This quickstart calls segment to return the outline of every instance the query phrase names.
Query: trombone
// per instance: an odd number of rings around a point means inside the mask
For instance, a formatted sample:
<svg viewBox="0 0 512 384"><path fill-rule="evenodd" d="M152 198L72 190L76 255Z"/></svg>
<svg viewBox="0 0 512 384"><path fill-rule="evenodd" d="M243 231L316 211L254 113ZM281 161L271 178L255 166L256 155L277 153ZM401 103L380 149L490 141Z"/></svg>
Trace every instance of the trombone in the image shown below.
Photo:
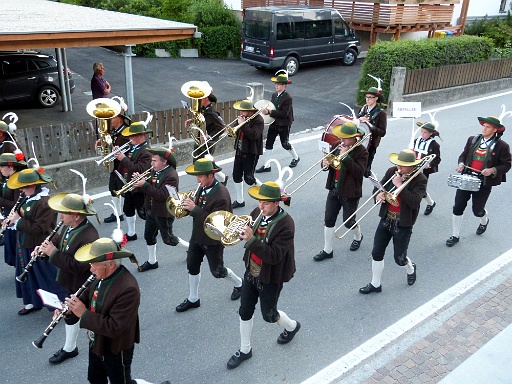
<svg viewBox="0 0 512 384"><path fill-rule="evenodd" d="M114 160L116 156L117 153L126 153L130 148L130 142L126 142L126 143L109 153L100 159L94 161L99 165L100 165L106 162L108 163Z"/></svg>
<svg viewBox="0 0 512 384"><path fill-rule="evenodd" d="M346 151L338 155L333 154L338 148L337 146L332 150L321 158L295 179L290 182L283 190L284 194L290 196L296 192L320 173L328 169L328 167L332 167L337 170L340 169L343 161L350 153L353 150L371 137L371 133L367 133L358 141ZM287 192L287 190L290 186L294 184L306 174L312 170L317 165L322 163L324 159L328 161L329 165L326 167L321 167L321 169L315 173L301 184L290 192Z"/></svg>
<svg viewBox="0 0 512 384"><path fill-rule="evenodd" d="M151 171L153 170L153 166L138 176L134 178L125 184L121 189L114 191L115 196L118 197L123 194L131 191L135 188L134 184L142 179L147 180L151 177Z"/></svg>
<svg viewBox="0 0 512 384"><path fill-rule="evenodd" d="M398 188L392 187L390 191L386 191L384 187L396 177L396 174L389 178L382 186L382 188L378 188L376 192L371 195L366 201L335 230L335 234L336 238L341 239L344 237L362 221L366 215L372 211L376 206L380 205L381 201L376 202L367 212L340 236L338 234L339 230L357 214L370 200L374 199L377 194L383 192L385 200L390 204L395 206L399 206L397 199L398 196L409 183L418 175L422 172L425 167L437 156L433 154L424 157L421 163L414 167L410 172L403 176L403 184Z"/></svg>

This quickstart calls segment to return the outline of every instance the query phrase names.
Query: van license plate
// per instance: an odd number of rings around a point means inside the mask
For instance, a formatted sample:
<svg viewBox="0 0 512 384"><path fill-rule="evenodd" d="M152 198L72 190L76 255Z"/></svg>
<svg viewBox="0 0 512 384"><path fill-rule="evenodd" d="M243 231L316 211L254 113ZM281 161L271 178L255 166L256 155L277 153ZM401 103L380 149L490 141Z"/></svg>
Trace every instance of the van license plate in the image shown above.
<svg viewBox="0 0 512 384"><path fill-rule="evenodd" d="M252 46L245 46L244 49L245 52L253 53L254 51L254 47Z"/></svg>

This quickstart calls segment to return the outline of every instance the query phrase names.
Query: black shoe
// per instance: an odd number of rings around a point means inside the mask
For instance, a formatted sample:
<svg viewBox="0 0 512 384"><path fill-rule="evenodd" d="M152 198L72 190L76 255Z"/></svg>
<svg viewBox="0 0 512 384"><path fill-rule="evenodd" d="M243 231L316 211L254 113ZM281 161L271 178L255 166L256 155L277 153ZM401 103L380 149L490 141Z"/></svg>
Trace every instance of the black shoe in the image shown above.
<svg viewBox="0 0 512 384"><path fill-rule="evenodd" d="M225 179L223 182L220 183L223 184L225 186L226 186L229 178L228 174L227 176L226 174Z"/></svg>
<svg viewBox="0 0 512 384"><path fill-rule="evenodd" d="M241 297L242 287L234 287L231 296L231 300L236 300L240 298Z"/></svg>
<svg viewBox="0 0 512 384"><path fill-rule="evenodd" d="M359 241L357 240L353 240L353 242L351 244L350 249L351 251L355 251L359 249L362 241L364 237L365 236L361 235L361 239Z"/></svg>
<svg viewBox="0 0 512 384"><path fill-rule="evenodd" d="M333 258L333 252L327 253L323 250L316 255L315 255L313 259L316 261L321 261L325 259L328 259Z"/></svg>
<svg viewBox="0 0 512 384"><path fill-rule="evenodd" d="M414 263L412 263L414 270L412 274L407 274L407 281L408 285L413 285L415 283L416 279L416 269L417 271L416 264Z"/></svg>
<svg viewBox="0 0 512 384"><path fill-rule="evenodd" d="M113 223L117 222L117 220L116 216L112 213L111 215L103 220L104 223ZM119 217L120 221L124 221L124 215L122 215Z"/></svg>
<svg viewBox="0 0 512 384"><path fill-rule="evenodd" d="M200 299L199 299L195 302L190 302L187 297L181 304L180 304L176 307L176 311L179 312L184 312L192 308L196 308L200 307Z"/></svg>
<svg viewBox="0 0 512 384"><path fill-rule="evenodd" d="M238 201L234 201L232 204L232 209L238 208L241 207L245 207L245 202L239 203Z"/></svg>
<svg viewBox="0 0 512 384"><path fill-rule="evenodd" d="M446 241L446 245L449 247L452 247L457 243L459 242L459 237L452 236Z"/></svg>
<svg viewBox="0 0 512 384"><path fill-rule="evenodd" d="M291 163L289 165L290 168L292 168L296 167L298 163L300 160L300 158L296 158L298 159L292 159Z"/></svg>
<svg viewBox="0 0 512 384"><path fill-rule="evenodd" d="M288 331L285 329L279 336L277 340L278 345L279 344L286 344L290 342L294 337L297 332L299 331L301 326L299 322L297 320L296 324L297 322L295 329L292 331Z"/></svg>
<svg viewBox="0 0 512 384"><path fill-rule="evenodd" d="M428 215L431 214L433 210L436 205L435 201L432 205L427 205L427 206L424 212L424 215Z"/></svg>
<svg viewBox="0 0 512 384"><path fill-rule="evenodd" d="M21 315L26 315L34 311L38 311L42 309L43 308L39 308L33 307L29 309L28 309L24 307L22 309L18 311L18 314Z"/></svg>
<svg viewBox="0 0 512 384"><path fill-rule="evenodd" d="M381 285L378 287L374 287L370 282L368 285L359 289L359 292L363 294L368 294L374 292L379 293L382 291L382 287Z"/></svg>
<svg viewBox="0 0 512 384"><path fill-rule="evenodd" d="M233 369L239 366L242 362L251 358L252 356L252 348L247 354L243 353L239 350L230 358L227 364L227 368L229 369Z"/></svg>
<svg viewBox="0 0 512 384"><path fill-rule="evenodd" d="M271 167L268 167L262 166L254 171L256 172L254 173L260 173L271 172Z"/></svg>
<svg viewBox="0 0 512 384"><path fill-rule="evenodd" d="M147 261L142 264L142 265L138 267L138 271L141 272L150 271L148 270L156 269L159 267L158 262L152 263L150 263Z"/></svg>
<svg viewBox="0 0 512 384"><path fill-rule="evenodd" d="M130 235L126 235L127 241L133 241L137 240L138 236L137 238L137 234L135 234L131 236Z"/></svg>
<svg viewBox="0 0 512 384"><path fill-rule="evenodd" d="M52 357L49 358L49 362L52 364L59 364L70 358L76 357L78 354L78 348L76 347L73 351L69 352L65 351L61 349L55 353Z"/></svg>
<svg viewBox="0 0 512 384"><path fill-rule="evenodd" d="M486 230L487 227L489 223L489 219L488 219L486 224L484 225L480 224L477 229L476 232L477 235L479 235L483 234Z"/></svg>
<svg viewBox="0 0 512 384"><path fill-rule="evenodd" d="M371 168L366 168L368 169L365 169L364 173L364 177L367 178L370 176L371 176Z"/></svg>

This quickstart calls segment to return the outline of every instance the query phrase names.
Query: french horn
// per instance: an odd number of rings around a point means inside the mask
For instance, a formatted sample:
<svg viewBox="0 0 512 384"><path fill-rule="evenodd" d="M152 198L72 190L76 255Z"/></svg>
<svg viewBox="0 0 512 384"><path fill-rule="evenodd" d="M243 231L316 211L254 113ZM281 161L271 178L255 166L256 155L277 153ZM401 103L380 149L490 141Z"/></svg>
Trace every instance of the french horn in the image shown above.
<svg viewBox="0 0 512 384"><path fill-rule="evenodd" d="M245 225L252 226L262 217L262 211L254 221L250 216L246 215L238 216L228 211L220 210L209 214L205 220L204 225L204 230L206 235L214 240L220 241L225 246L231 246L241 242L240 234Z"/></svg>

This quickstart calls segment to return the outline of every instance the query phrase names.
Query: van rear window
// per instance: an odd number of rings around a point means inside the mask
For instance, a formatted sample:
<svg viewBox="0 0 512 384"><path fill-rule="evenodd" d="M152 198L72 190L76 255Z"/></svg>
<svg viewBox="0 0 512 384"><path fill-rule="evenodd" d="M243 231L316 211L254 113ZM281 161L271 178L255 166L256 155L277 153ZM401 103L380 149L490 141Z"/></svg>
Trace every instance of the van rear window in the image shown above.
<svg viewBox="0 0 512 384"><path fill-rule="evenodd" d="M245 37L250 38L262 40L269 40L270 34L270 23L259 20L245 20Z"/></svg>
<svg viewBox="0 0 512 384"><path fill-rule="evenodd" d="M305 22L287 22L285 23L277 23L277 40L282 40L304 38L304 30Z"/></svg>

